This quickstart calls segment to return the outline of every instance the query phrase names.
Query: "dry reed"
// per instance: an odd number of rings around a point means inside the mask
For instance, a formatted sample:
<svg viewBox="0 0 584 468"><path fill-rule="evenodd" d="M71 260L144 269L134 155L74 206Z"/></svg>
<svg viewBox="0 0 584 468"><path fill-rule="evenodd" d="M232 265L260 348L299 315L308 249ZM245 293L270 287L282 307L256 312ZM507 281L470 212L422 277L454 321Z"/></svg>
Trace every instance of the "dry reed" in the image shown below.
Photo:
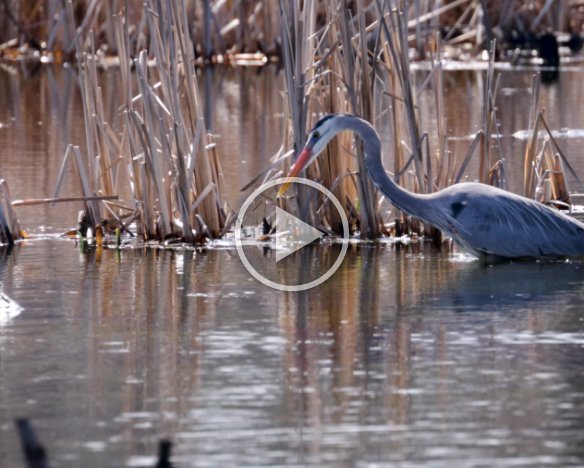
<svg viewBox="0 0 584 468"><path fill-rule="evenodd" d="M584 7L581 2L538 0L527 2L504 2L492 0L412 0L408 2L391 0L392 8L400 8L406 16L408 38L418 59L427 59L436 31L440 31L451 55L479 54L495 37L501 50L514 49L518 41L528 45L535 33L550 30L567 33L581 31L584 20ZM0 43L7 47L5 57L18 56L26 52L21 46L30 47L29 58L41 57L58 62L72 59L75 53L75 39L72 27L73 20L78 26L78 38L85 49L93 41L100 57L115 56L119 53L114 16L121 13L128 28L127 52L136 57L152 39L148 23L148 9L141 0L115 0L105 1L75 0L72 16L68 14L66 4L61 0L1 0L0 5ZM189 35L195 45L195 54L205 62L212 62L220 58L224 60L241 53L259 53L266 56L283 57L282 20L279 3L273 0L205 0L185 2L184 11L187 23L194 26ZM322 28L330 18L331 3L327 2L310 2L316 29ZM342 3L354 13L359 10L373 11L380 0L348 0ZM374 27L368 17L364 24L368 29ZM291 7L298 8L297 2L286 2Z"/></svg>
<svg viewBox="0 0 584 468"><path fill-rule="evenodd" d="M146 21L151 40L150 51L143 50L134 60L128 52L128 27L123 16L117 16L114 21L116 45L119 55L122 98L120 105L120 128L111 128L105 116L96 64L95 48L92 41L89 51L84 51L78 33L77 46L80 85L85 119L87 153L84 157L78 147L70 146L66 152L54 194L56 198L62 185L67 164L74 160L85 200L85 215L89 224L113 229L133 223L139 236L146 240L182 240L191 243L220 236L226 224L226 207L222 205L220 196L221 170L213 141L206 131L194 71L194 59L184 2L151 2L147 6ZM95 201L94 196L113 196L131 186L132 201L114 204L103 200ZM73 4L69 1L69 15L73 22ZM149 55L154 58L155 67L149 67Z"/></svg>
<svg viewBox="0 0 584 468"><path fill-rule="evenodd" d="M464 158L458 159L448 151L442 64L442 39L436 32L424 51L430 56L432 68L421 84L417 83L410 65L412 38L409 31L416 30L415 43L421 44L419 21L411 22L412 7L399 9L399 2L377 1L372 10L370 2L357 2L354 12L345 0L328 3L319 29L312 16L316 8L313 2L295 3L281 2L284 27L282 48L287 88L287 106L290 125L284 135L283 147L268 170L266 178L276 177L277 162L287 147L293 147L296 154L303 144L306 130L324 113L349 112L361 116L392 136L393 170L396 181L408 189L420 193L429 193L468 178L467 170L472 157L479 157L476 180L506 189L505 159L500 152L501 144L493 145L493 141L499 138L496 99L499 79L493 68L496 54L495 40L491 43L483 97L482 128L471 143ZM364 170L362 148L354 144L351 134L341 134L318 161L307 169L307 176L333 188L349 217L353 230L365 238L377 238L389 222ZM550 133L544 151L536 152L534 147L540 127L546 126L543 117L539 114L528 150L525 173L530 185L526 195L547 201L570 202L563 167L571 168ZM435 102L437 125L432 135L420 128L416 99L425 87L431 87ZM301 215L307 210L314 216L317 208L321 223L331 232L340 232L332 213L321 206L321 200L306 200L301 190L296 193L296 208ZM394 212L391 216L399 219L398 225L407 232L437 235L431 227ZM281 168L285 173L291 162L286 158ZM549 198L540 196L546 186ZM434 151L429 141L438 142ZM380 124L389 120L389 129ZM534 102L532 113L536 117Z"/></svg>
<svg viewBox="0 0 584 468"><path fill-rule="evenodd" d="M48 1L51 22L43 21L33 7L39 3L4 1L4 8L13 18L7 35L18 29L25 40L48 37L43 46L77 58L86 127L86 155L73 145L67 149L54 196L58 196L67 165L74 161L81 184L87 221L95 226L106 220L109 227L135 223L137 233L145 239L181 239L190 242L221 235L230 223L220 199L221 170L214 145L205 128L194 73L197 52L209 62L214 54L260 50L280 52L286 81L286 125L282 147L267 170L255 182L278 176L278 169L285 171L304 142L305 132L322 114L344 112L360 115L391 136L394 176L401 185L415 192L429 193L462 180L472 157L479 154L478 180L505 187L505 160L494 152L492 140L498 136L495 100L498 79L494 72L495 46L490 46L490 59L483 98L483 127L472 142L461 161L448 152L442 62L445 47L472 39L477 52L526 13L518 6L495 9L493 1L456 0L445 5L438 1L350 0L289 2L280 0L277 7L268 0L255 2L175 2L150 0L142 9L137 2L66 2ZM307 170L307 176L331 187L348 214L353 231L365 238L375 238L386 231L390 220L363 167L363 148L346 133L335 140L318 162ZM524 191L526 195L566 201L568 195L563 168L568 166L535 103L532 107L532 136L526 149ZM117 55L122 85L121 128L112 128L105 115L96 64L107 54ZM299 189L295 198L281 203L293 204L300 215L330 232L339 232L341 223L334 208ZM555 29L567 28L567 8L552 6L552 2L539 2L529 23L542 28L555 18ZM420 127L416 99L427 86L434 92L437 124L434 135ZM433 67L423 83L417 83L410 66L412 46L420 58L429 57ZM121 186L132 188L132 201L115 204L95 197L117 196ZM432 229L392 212L409 231L430 233ZM547 129L548 140L538 145L540 128ZM434 150L429 141L438 142Z"/></svg>
<svg viewBox="0 0 584 468"><path fill-rule="evenodd" d="M359 30L364 33L365 27L364 22L355 23L350 19L346 1L328 3L325 12L325 25L317 31L315 20L315 2L305 2L301 7L298 3L281 1L281 9L284 23L282 49L287 87L287 108L291 124L284 136L283 147L293 146L298 151L303 145L306 131L323 113L350 112L371 118L373 112L372 99L373 86L368 81L371 73L365 39L365 34L357 34ZM332 189L336 196L342 203L354 229L359 229L364 237L373 238L379 236L381 225L377 209L377 197L363 167L363 148L357 147L353 153L350 135L343 135L331 144L316 164L308 169L307 177L321 181ZM307 200L302 188L297 193L297 210L302 216L316 219L317 209L320 227L332 232L339 232L341 225L340 216L333 207L321 200Z"/></svg>

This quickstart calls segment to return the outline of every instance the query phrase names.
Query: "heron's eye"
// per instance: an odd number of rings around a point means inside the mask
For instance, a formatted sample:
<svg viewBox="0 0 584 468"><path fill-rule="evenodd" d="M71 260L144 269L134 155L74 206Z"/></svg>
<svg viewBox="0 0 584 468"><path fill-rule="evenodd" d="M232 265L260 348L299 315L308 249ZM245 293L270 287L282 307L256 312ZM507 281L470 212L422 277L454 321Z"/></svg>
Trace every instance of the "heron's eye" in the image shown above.
<svg viewBox="0 0 584 468"><path fill-rule="evenodd" d="M320 133L318 131L314 131L312 136L314 137L312 138L318 139L320 137Z"/></svg>

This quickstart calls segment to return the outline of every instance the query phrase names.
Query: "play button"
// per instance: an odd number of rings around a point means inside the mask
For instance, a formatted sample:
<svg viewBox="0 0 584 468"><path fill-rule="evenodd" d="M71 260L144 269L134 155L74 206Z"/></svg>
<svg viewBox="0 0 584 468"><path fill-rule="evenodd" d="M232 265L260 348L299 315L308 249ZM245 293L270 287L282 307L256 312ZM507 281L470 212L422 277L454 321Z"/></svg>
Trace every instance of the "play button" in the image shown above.
<svg viewBox="0 0 584 468"><path fill-rule="evenodd" d="M283 291L303 291L320 285L334 274L341 264L348 249L349 237L349 224L343 208L337 198L322 185L308 179L292 177L273 180L257 188L243 203L235 223L235 243L240 260L248 271L255 279L272 288ZM309 199L317 200L321 207L331 203L337 211L343 227L343 238L329 236L318 243L313 243L326 235L318 229L293 215L287 210L293 208L296 201L295 197L285 200L284 209L277 205L276 189L286 183L307 185L305 192ZM266 219L268 224L275 225L275 232L268 237L256 234L256 226Z"/></svg>
<svg viewBox="0 0 584 468"><path fill-rule="evenodd" d="M276 226L279 233L276 238L276 261L278 262L285 258L289 255L318 239L325 235L324 233L278 207L276 207Z"/></svg>

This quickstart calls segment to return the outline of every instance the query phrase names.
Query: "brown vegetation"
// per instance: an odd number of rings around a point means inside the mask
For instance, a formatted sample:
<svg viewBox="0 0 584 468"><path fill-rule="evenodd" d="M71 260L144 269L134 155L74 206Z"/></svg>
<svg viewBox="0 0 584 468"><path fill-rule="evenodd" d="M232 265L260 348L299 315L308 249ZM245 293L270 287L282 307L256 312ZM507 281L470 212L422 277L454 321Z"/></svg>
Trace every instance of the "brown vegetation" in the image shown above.
<svg viewBox="0 0 584 468"><path fill-rule="evenodd" d="M524 37L548 30L567 33L580 33L584 22L584 1L551 1L537 0L528 2L483 0L422 1L376 0L347 0L340 3L322 1L308 2L316 31L330 23L330 9L344 8L350 17L357 18L363 12L363 21L368 30L378 17L378 9L391 10L409 8L405 11L410 45L420 58L427 58L435 33L440 31L445 45L453 45L459 53L470 51L476 54L489 46L490 39L497 38L501 47L520 36ZM78 0L72 3L72 17L66 12L69 1L53 0L1 0L0 5L0 53L6 59L27 57L34 59L43 58L60 62L74 59L76 35L82 46L87 48L92 41L101 57L113 57L119 54L114 16L122 16L127 26L127 53L134 57L147 47L152 33L148 25L149 8L144 8L143 0L114 0L100 1ZM183 8L186 22L189 26L189 37L194 45L194 55L204 61L219 57L223 62L238 54L263 54L267 57L282 57L282 29L290 19L281 16L281 3L275 0L185 0ZM305 1L286 1L284 7L306 10ZM73 23L78 30L74 34Z"/></svg>
<svg viewBox="0 0 584 468"><path fill-rule="evenodd" d="M511 32L530 32L550 26L568 31L580 30L581 3L533 2L528 10L517 2L488 2L484 0L456 0L446 3L411 1L406 11L404 2L375 0L297 1L194 1L162 2L151 0L145 6L137 1L76 2L3 0L2 52L7 59L14 50L16 58L34 50L33 56L55 61L74 60L78 64L85 119L87 154L72 146L68 147L54 196L58 196L67 164L75 163L84 196L86 222L91 226L137 232L143 239L198 241L223 235L233 219L221 201L221 170L214 143L205 128L194 72L197 56L210 61L215 54L254 52L280 56L287 84L287 125L281 150L262 179L275 178L290 165L290 156L303 145L306 130L324 113L347 112L360 115L391 136L394 177L408 189L427 194L463 179L471 157L479 157L479 173L472 176L483 182L504 185L504 162L493 152L491 142L496 136L497 111L494 104L498 80L492 65L497 53L492 45L483 101L483 125L462 159L448 152L442 65L446 44L455 44L462 53L470 43L475 52L484 49L495 36L507 41ZM431 233L431 229L395 213L384 219L386 209L365 173L362 148L347 134L335 139L323 157L308 170L308 176L332 188L349 217L353 231L371 239L396 230L392 220L407 231ZM562 168L568 164L551 137L538 148L539 130L547 126L534 101L532 138L525 152L525 194L546 201L570 202ZM113 129L105 117L96 68L107 57L114 57L119 65L123 98L119 108L121 126ZM334 208L298 194L293 203L331 233L339 233L341 223ZM438 125L431 131L421 128L416 101L422 89L432 89ZM426 58L432 66L423 83L415 83L410 66L412 58ZM121 187L130 187L132 200L121 203L106 199L117 195Z"/></svg>
<svg viewBox="0 0 584 468"><path fill-rule="evenodd" d="M66 153L54 196L58 196L67 164L74 160L84 197L116 195L119 191L130 187L133 200L128 204L88 199L85 203L85 213L88 225L109 230L118 228L129 232L129 226L133 224L138 235L145 240L181 240L192 243L220 236L226 224L226 209L220 201L221 170L213 141L206 131L195 77L186 16L183 2L160 3L151 0L147 15L147 26L152 38L150 51L142 51L134 60L128 53L128 28L123 17L116 17L114 22L117 47L119 54L121 85L124 96L119 108L121 127L112 129L104 114L101 92L96 73L97 60L93 44L87 53L78 40L77 49L86 131L87 155L82 155L79 148L70 146ZM148 55L155 56L155 68L148 65Z"/></svg>

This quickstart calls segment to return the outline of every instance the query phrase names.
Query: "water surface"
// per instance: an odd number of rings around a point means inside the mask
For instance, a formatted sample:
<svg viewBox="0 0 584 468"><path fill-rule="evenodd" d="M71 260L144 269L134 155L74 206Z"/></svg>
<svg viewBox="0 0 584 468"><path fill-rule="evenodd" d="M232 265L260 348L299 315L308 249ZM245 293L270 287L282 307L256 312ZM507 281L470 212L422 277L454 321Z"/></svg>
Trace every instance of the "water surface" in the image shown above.
<svg viewBox="0 0 584 468"><path fill-rule="evenodd" d="M414 246L397 250L391 245L356 245L332 280L306 293L279 293L260 285L246 272L232 249L163 251L146 249L80 251L68 241L47 240L22 244L2 259L3 290L23 307L22 313L0 329L0 418L2 459L14 466L20 458L12 418L30 415L57 466L149 466L159 437L172 437L178 466L291 465L349 466L393 462L440 464L464 461L479 465L563 465L584 463L584 365L580 357L584 348L584 263L518 264L487 267ZM38 263L50 263L56 274L50 275Z"/></svg>
<svg viewBox="0 0 584 468"><path fill-rule="evenodd" d="M76 224L78 206L19 208L22 226L40 236L0 252L1 293L20 307L0 307L0 466L23 466L13 421L17 417L30 417L55 467L153 466L159 439L171 438L176 466L448 466L555 466L584 465L584 262L518 263L486 267L455 250L436 251L430 244L397 245L385 242L352 244L340 270L321 287L302 293L281 293L261 285L246 271L228 240L210 249L84 248L57 235ZM83 145L80 103L73 70L49 69L44 71L1 69L0 118L1 176L8 179L14 198L50 197L67 142ZM282 78L272 69L263 73L226 71L208 81L216 105L208 110L230 183L225 196L236 207L245 195L238 190L264 167L281 142ZM554 130L574 130L561 140L565 153L580 175L584 175L581 157L584 98L579 91L583 72L569 71L553 86L542 88L542 105ZM527 129L530 78L526 72L506 72L501 79L500 117L501 145L511 171L520 167L524 141L514 133ZM482 73L463 71L447 75L450 150L463 153L482 116L475 105L483 87ZM112 112L116 107L114 77L103 73L105 101ZM430 127L434 121L432 105L421 93L422 118ZM326 254L325 247L315 247L306 252L314 262ZM79 194L73 174L63 194ZM509 181L519 188L517 175Z"/></svg>

